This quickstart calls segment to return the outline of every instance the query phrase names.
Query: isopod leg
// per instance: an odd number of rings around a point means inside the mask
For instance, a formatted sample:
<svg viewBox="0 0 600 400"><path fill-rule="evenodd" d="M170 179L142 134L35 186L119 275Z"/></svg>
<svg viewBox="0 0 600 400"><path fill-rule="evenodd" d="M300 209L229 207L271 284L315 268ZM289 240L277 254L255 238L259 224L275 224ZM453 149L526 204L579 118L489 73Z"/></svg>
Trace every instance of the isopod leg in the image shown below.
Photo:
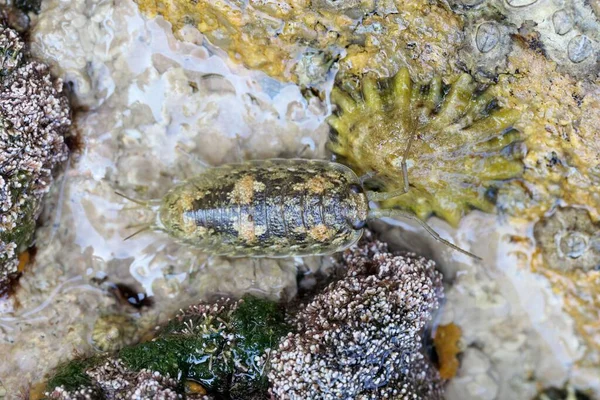
<svg viewBox="0 0 600 400"><path fill-rule="evenodd" d="M482 260L481 258L467 251L440 237L438 233L432 228L427 224L416 216L410 213L401 210L395 209L375 209L369 211L369 219L380 218L384 217L397 218L403 218L412 220L418 223L422 227L435 239L440 242L461 253L471 257L477 260Z"/></svg>
<svg viewBox="0 0 600 400"><path fill-rule="evenodd" d="M375 177L376 175L377 174L373 171L369 171L359 177L359 181L361 185L364 185L366 181L367 181Z"/></svg>
<svg viewBox="0 0 600 400"><path fill-rule="evenodd" d="M384 192L368 191L366 193L367 197L369 201L383 201L388 200L402 195L406 193L407 193L407 191L405 187L402 188L397 190Z"/></svg>
<svg viewBox="0 0 600 400"><path fill-rule="evenodd" d="M160 199L141 200L130 197L118 191L113 192L119 196L142 207L150 209L160 204ZM138 209L137 207L133 207L129 209Z"/></svg>
<svg viewBox="0 0 600 400"><path fill-rule="evenodd" d="M408 156L410 152L411 147L415 137L416 132L413 130L402 158L402 162L401 162L403 178L404 186L405 193L409 191L409 185L408 170L406 161Z"/></svg>
<svg viewBox="0 0 600 400"><path fill-rule="evenodd" d="M302 158L302 156L310 147L310 145L309 144L305 144L302 148L301 151L300 149L296 155L296 158Z"/></svg>
<svg viewBox="0 0 600 400"><path fill-rule="evenodd" d="M411 147L413 141L415 136L415 132L413 132L409 140L401 161L402 172L403 182L403 188L394 191L380 192L371 191L367 191L367 196L370 201L382 201L390 199L396 197L400 196L406 193L410 190L410 184L408 174L408 170L406 160L410 151ZM361 185L366 180L372 177L375 173L371 172L360 178Z"/></svg>
<svg viewBox="0 0 600 400"><path fill-rule="evenodd" d="M209 165L198 157L196 155L192 154L181 146L180 144L177 144L175 148L179 151L187 156L191 161L200 166L204 169L206 169L210 168L210 165Z"/></svg>

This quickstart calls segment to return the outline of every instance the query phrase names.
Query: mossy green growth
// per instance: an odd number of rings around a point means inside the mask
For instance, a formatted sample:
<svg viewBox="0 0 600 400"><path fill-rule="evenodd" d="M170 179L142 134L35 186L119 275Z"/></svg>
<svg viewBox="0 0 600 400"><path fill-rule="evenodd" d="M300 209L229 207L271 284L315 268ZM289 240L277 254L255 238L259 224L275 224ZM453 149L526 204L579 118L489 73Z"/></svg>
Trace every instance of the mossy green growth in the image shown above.
<svg viewBox="0 0 600 400"><path fill-rule="evenodd" d="M58 387L62 387L68 391L72 391L82 387L89 387L93 384L90 378L86 373L86 371L102 362L106 358L101 356L97 356L84 359L75 359L60 365L56 368L54 373L47 383L47 390L51 391Z"/></svg>
<svg viewBox="0 0 600 400"><path fill-rule="evenodd" d="M42 0L16 0L15 2L15 6L21 10L25 12L33 12L37 14L40 11L41 7Z"/></svg>
<svg viewBox="0 0 600 400"><path fill-rule="evenodd" d="M523 166L518 146L512 145L520 140L520 133L512 128L520 117L519 111L501 107L494 93L494 87L479 87L469 75L465 74L447 86L439 76L426 84L419 84L412 81L408 70L402 69L391 79L379 80L369 74L357 84L353 82L343 82L332 90L331 99L339 108L328 120L335 132L329 148L358 173L373 173L388 192L404 188L402 161L406 161L410 187L408 192L384 203L384 207L397 207L407 210L424 219L434 214L455 225L470 208L493 211L494 205L493 193L502 181L518 177L522 174Z"/></svg>
<svg viewBox="0 0 600 400"><path fill-rule="evenodd" d="M284 314L277 304L267 300L246 296L239 302L232 304L218 304L214 306L198 306L192 308L162 329L153 341L140 344L122 349L118 355L127 367L134 370L149 369L180 380L182 389L185 381L190 380L198 382L210 392L228 395L232 399L266 390L267 349L274 348L280 337L290 331L284 322Z"/></svg>
<svg viewBox="0 0 600 400"><path fill-rule="evenodd" d="M19 211L20 215L20 222L16 227L10 230L4 230L0 231L0 240L6 243L16 243L18 251L24 250L30 243L36 228L36 214L39 208L39 200L31 195L29 200L20 205ZM30 177L26 174L22 173L18 179L21 185L19 190L11 190L10 195L11 195L13 204L19 204L24 194L31 191L31 187Z"/></svg>

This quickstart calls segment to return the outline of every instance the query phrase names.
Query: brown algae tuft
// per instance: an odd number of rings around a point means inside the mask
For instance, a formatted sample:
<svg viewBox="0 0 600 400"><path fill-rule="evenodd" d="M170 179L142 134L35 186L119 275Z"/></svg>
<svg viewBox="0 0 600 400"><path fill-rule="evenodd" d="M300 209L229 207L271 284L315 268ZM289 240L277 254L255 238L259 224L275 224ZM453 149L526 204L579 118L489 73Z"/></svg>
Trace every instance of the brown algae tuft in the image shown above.
<svg viewBox="0 0 600 400"><path fill-rule="evenodd" d="M494 205L490 194L504 180L519 177L523 170L519 149L514 144L520 140L520 133L512 128L521 115L517 110L503 107L496 99L494 85L486 89L478 86L469 75L464 74L448 86L438 76L427 84L414 83L407 69L403 69L391 79L379 80L369 74L363 78L359 90L343 84L334 89L331 96L339 111L328 120L336 134L330 144L331 150L355 170L362 173L374 173L376 178L384 183L386 191L395 191L403 187L402 162L406 162L411 190L397 198L384 203L388 207L399 207L410 211L424 220L433 213L455 225L470 207L492 212Z"/></svg>
<svg viewBox="0 0 600 400"><path fill-rule="evenodd" d="M460 327L453 323L438 326L434 338L434 343L439 362L439 370L441 378L446 379L451 379L455 377L460 367L459 361L457 357L461 350L459 346L459 342L462 335L462 331Z"/></svg>

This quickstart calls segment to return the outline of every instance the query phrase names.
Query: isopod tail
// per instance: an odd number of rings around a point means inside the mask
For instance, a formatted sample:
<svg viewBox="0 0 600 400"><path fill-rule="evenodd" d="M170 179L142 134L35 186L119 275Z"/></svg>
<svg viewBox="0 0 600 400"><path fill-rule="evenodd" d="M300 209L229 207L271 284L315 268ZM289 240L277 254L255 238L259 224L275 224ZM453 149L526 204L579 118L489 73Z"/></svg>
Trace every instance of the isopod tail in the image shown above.
<svg viewBox="0 0 600 400"><path fill-rule="evenodd" d="M134 209L142 207L156 213L158 208L160 204L160 200L155 199L147 200L141 200L130 197L115 190L115 194L128 200L138 205L140 207L134 207L129 209ZM127 229L132 228L140 228L133 233L128 236L124 238L124 242L143 232L148 230L152 230L159 229L155 222L148 222L141 224L135 225L131 225L126 227Z"/></svg>
<svg viewBox="0 0 600 400"><path fill-rule="evenodd" d="M413 214L397 209L373 209L369 210L368 217L370 219L386 217L394 218L397 217L413 220L423 227L434 239L455 250L481 262L482 258L467 251L440 237L438 233L426 223Z"/></svg>
<svg viewBox="0 0 600 400"><path fill-rule="evenodd" d="M135 199L117 191L113 192L119 196L124 198L127 200L146 208L151 209L160 204L160 200L155 199L149 200L143 200Z"/></svg>
<svg viewBox="0 0 600 400"><path fill-rule="evenodd" d="M153 225L152 223L147 223L149 224L144 224L141 228L136 231L123 239L123 241L126 241L143 232L148 230L152 229Z"/></svg>

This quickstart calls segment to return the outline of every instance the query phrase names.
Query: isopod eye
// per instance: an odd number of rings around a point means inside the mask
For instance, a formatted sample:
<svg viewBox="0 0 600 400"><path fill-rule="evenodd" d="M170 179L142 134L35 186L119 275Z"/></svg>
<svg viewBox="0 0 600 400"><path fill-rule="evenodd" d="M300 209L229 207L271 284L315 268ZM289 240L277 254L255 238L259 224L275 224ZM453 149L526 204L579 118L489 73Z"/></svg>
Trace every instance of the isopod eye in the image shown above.
<svg viewBox="0 0 600 400"><path fill-rule="evenodd" d="M349 188L352 193L359 194L364 192L363 188L361 185L354 183L349 185Z"/></svg>

